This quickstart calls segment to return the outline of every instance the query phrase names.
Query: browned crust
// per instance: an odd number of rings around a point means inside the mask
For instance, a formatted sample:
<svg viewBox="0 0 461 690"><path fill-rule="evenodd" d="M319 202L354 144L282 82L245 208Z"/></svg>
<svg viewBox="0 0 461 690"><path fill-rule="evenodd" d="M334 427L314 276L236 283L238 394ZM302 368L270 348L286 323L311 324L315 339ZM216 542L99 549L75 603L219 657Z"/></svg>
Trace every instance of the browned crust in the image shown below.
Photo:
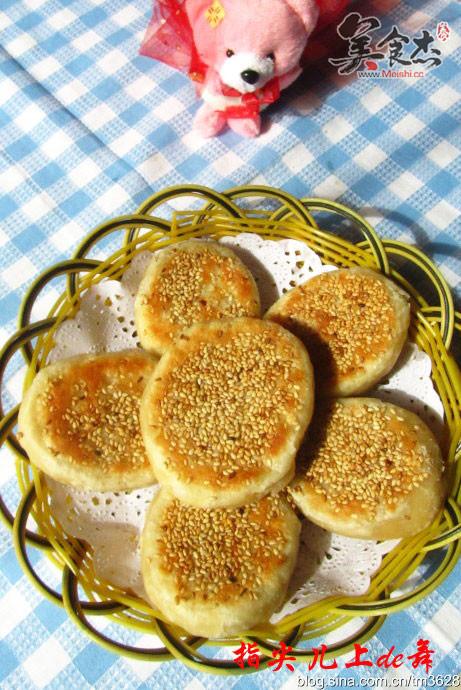
<svg viewBox="0 0 461 690"><path fill-rule="evenodd" d="M293 511L281 497L268 497L242 508L210 510L183 506L163 487L151 503L143 530L141 551L143 580L149 599L168 619L192 634L219 637L235 634L268 620L271 614L283 603L289 580L295 565L299 542L300 524Z"/></svg>
<svg viewBox="0 0 461 690"><path fill-rule="evenodd" d="M232 250L215 242L188 240L177 244L155 255L140 285L135 302L135 316L138 334L143 348L161 355L180 332L195 323L244 316L256 317L260 315L259 291L250 272Z"/></svg>
<svg viewBox="0 0 461 690"><path fill-rule="evenodd" d="M372 539L388 539L405 537L417 533L429 524L441 508L446 491L443 458L433 434L417 415L397 406L372 398L349 398L332 401L316 413L311 428L318 431L308 435L299 458L297 474L289 488L291 496L304 515L324 528L342 535ZM338 411L346 416L342 422L337 416Z"/></svg>
<svg viewBox="0 0 461 690"><path fill-rule="evenodd" d="M192 505L226 506L241 505L289 482L294 472L294 458L312 413L313 405L313 373L307 353L301 343L291 334L279 326L256 319L242 318L197 325L184 332L162 358L144 394L141 407L141 423L147 451L159 480L168 486L179 499ZM267 347L278 354L273 363L266 366L264 359ZM271 407L272 396L277 396L277 405ZM239 350L243 337L245 345Z"/></svg>
<svg viewBox="0 0 461 690"><path fill-rule="evenodd" d="M155 367L156 360L139 350L124 352L79 356L60 361L41 370L26 393L19 414L19 431L21 442L33 463L56 480L81 488L100 490L120 490L150 485L155 482L152 468L146 456L139 425L139 403L146 384Z"/></svg>
<svg viewBox="0 0 461 690"><path fill-rule="evenodd" d="M358 267L322 273L290 291L276 302L268 311L264 317L279 323L290 330L302 340L309 352L316 372L322 372L322 376L317 376L317 393L321 396L333 396L356 395L371 388L392 369L406 340L410 316L409 297L391 281L375 271Z"/></svg>

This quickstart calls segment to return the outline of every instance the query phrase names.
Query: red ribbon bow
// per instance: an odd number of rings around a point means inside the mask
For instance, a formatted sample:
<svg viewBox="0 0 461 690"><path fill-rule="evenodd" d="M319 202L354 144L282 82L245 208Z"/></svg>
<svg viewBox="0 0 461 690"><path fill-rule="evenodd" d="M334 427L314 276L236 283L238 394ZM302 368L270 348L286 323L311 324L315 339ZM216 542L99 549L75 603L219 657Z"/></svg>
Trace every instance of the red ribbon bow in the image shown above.
<svg viewBox="0 0 461 690"><path fill-rule="evenodd" d="M241 97L242 105L232 105L218 112L222 112L229 118L249 118L254 119L258 117L262 105L275 102L280 97L280 83L277 76L271 80L263 87L251 93L243 94L232 88L223 85L222 90L222 94L226 96L237 97Z"/></svg>

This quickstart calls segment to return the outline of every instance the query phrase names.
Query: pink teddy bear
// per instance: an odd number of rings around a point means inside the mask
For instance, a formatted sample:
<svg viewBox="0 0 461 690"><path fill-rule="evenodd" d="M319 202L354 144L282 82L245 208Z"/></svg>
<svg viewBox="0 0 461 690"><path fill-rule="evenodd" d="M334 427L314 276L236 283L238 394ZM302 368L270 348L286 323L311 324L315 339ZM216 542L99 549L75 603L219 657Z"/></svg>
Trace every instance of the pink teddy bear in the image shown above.
<svg viewBox="0 0 461 690"><path fill-rule="evenodd" d="M278 99L281 90L289 86L301 73L300 61L309 36L315 27L321 13L323 22L344 7L346 0L158 0L141 47L141 53L160 60L185 72L198 83L198 93L204 101L194 120L194 127L204 138L216 135L227 125L242 136L252 137L258 135L261 127L260 109Z"/></svg>

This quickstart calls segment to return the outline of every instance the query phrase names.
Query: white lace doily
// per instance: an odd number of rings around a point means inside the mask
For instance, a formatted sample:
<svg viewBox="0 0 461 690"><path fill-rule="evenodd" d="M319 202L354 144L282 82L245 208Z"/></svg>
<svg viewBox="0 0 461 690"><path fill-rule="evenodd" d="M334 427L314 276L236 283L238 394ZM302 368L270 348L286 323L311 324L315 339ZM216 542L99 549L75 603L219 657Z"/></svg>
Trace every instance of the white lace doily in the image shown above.
<svg viewBox="0 0 461 690"><path fill-rule="evenodd" d="M93 549L96 573L101 579L145 597L140 570L139 539L146 509L157 487L127 492L96 492L80 491L47 479L50 490L52 511L67 532L87 542ZM394 546L396 541L380 543L349 538L329 533L304 519L299 559L289 589L289 598L281 610L272 616L273 623L315 601L331 595L359 595L367 592L371 576L379 568L382 556ZM80 308L74 319L64 322L55 334L55 345L50 355L50 362L77 354L117 350L136 347L137 341L134 320L134 299L138 285L153 254L145 252L135 258L120 282L108 280L88 289L82 297ZM302 243L292 240L269 241L252 234L243 234L236 237L226 237L220 241L234 250L252 272L258 284L264 311L284 292L322 272L335 270L335 266L324 266L317 255ZM429 357L409 342L393 371L383 383L367 394L391 401L418 413L439 436L443 427L443 407L430 378L431 364Z"/></svg>

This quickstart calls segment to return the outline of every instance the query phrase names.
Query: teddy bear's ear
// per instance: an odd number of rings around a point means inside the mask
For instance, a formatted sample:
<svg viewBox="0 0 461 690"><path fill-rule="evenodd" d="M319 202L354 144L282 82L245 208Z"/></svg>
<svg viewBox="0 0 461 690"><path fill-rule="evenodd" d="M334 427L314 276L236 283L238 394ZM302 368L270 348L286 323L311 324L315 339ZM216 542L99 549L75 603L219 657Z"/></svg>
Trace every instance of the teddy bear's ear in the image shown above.
<svg viewBox="0 0 461 690"><path fill-rule="evenodd" d="M319 9L315 0L284 0L287 4L300 18L303 23L307 33L310 34L315 27L319 13Z"/></svg>

